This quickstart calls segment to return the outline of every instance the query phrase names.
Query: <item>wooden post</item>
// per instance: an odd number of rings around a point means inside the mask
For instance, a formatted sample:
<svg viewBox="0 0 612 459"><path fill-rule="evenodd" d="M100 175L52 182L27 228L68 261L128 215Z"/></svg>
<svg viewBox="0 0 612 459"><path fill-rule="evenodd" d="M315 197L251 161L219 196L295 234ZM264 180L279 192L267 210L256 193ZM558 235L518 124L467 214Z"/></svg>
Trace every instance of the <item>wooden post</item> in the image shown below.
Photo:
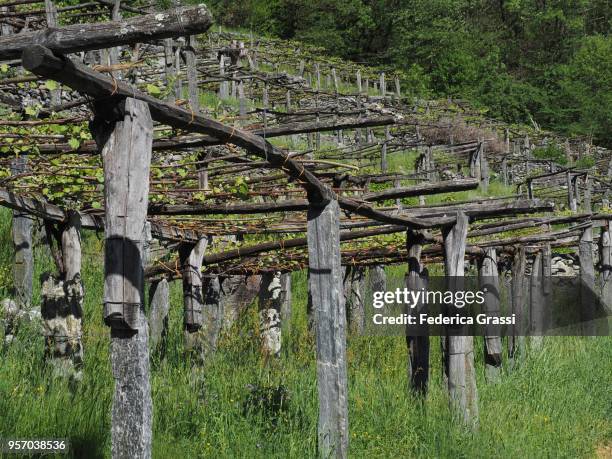
<svg viewBox="0 0 612 459"><path fill-rule="evenodd" d="M344 284L344 290L346 311L348 322L348 331L358 335L362 334L365 326L365 308L363 295L364 295L363 286L365 273L363 267L349 265L345 267Z"/></svg>
<svg viewBox="0 0 612 459"><path fill-rule="evenodd" d="M451 403L459 412L465 423L472 428L478 423L478 399L474 363L474 348L472 336L454 336L446 335L446 347L444 355L445 367ZM468 226L467 216L460 210L457 214L457 222L451 227L443 228L445 274L451 283L456 282L464 275L464 265L465 249Z"/></svg>
<svg viewBox="0 0 612 459"><path fill-rule="evenodd" d="M592 212L592 182L588 174L584 178L584 185L585 187L583 203L583 207L586 212Z"/></svg>
<svg viewBox="0 0 612 459"><path fill-rule="evenodd" d="M408 351L408 376L411 389L420 395L424 396L427 392L429 373L429 359L430 347L429 336L407 336L406 340ZM408 254L408 272L406 278L406 287L411 291L419 291L422 289L427 289L428 283L428 270L421 264L421 256L422 246L425 241L424 233L420 231L407 230L406 235L406 243ZM419 304L412 310L412 315L416 315L427 312L427 304Z"/></svg>
<svg viewBox="0 0 612 459"><path fill-rule="evenodd" d="M203 321L203 305L202 275L201 271L203 258L208 247L209 241L209 237L203 237L195 244L182 244L179 248L179 252L182 268L183 292L184 313L183 324L185 344L185 350L191 354L195 362L199 364L203 363L207 351L205 342L201 332Z"/></svg>
<svg viewBox="0 0 612 459"><path fill-rule="evenodd" d="M502 174L503 184L507 187L509 183L508 178L508 173L507 158L505 155L502 159Z"/></svg>
<svg viewBox="0 0 612 459"><path fill-rule="evenodd" d="M369 278L370 290L373 292L386 292L386 275L384 265L378 264L372 265L369 269Z"/></svg>
<svg viewBox="0 0 612 459"><path fill-rule="evenodd" d="M226 80L225 79L225 56L221 54L219 62L220 70L220 76L223 80L220 84L219 93L219 97L222 99L227 99L229 96L229 88Z"/></svg>
<svg viewBox="0 0 612 459"><path fill-rule="evenodd" d="M568 169L566 172L566 180L568 196L568 207L572 212L576 212L577 210L576 196L574 191L575 181L576 180L572 180L571 173Z"/></svg>
<svg viewBox="0 0 612 459"><path fill-rule="evenodd" d="M149 321L150 337L150 347L152 351L157 351L162 359L165 354L168 329L169 297L169 285L167 279L164 278L151 284L149 289L150 313Z"/></svg>
<svg viewBox="0 0 612 459"><path fill-rule="evenodd" d="M542 252L540 251L535 255L530 278L530 327L531 337L530 341L531 349L536 350L541 348L543 341L541 335L544 323L543 322L543 305L542 264Z"/></svg>
<svg viewBox="0 0 612 459"><path fill-rule="evenodd" d="M401 198L397 197L399 198L396 198L396 206L398 211L401 212L403 211L403 204ZM401 186L401 182L399 179L395 179L393 183L393 185L395 188L399 188Z"/></svg>
<svg viewBox="0 0 612 459"><path fill-rule="evenodd" d="M32 296L33 260L32 232L33 222L33 217L27 213L13 210L12 229L12 237L14 252L13 277L14 285L14 296L16 304L19 310L29 310L31 306ZM27 172L27 156L19 156L11 161L11 172L13 176Z"/></svg>
<svg viewBox="0 0 612 459"><path fill-rule="evenodd" d="M323 206L318 203L310 203L307 218L307 228L309 271L309 287L316 316L317 377L319 398L318 447L320 458L346 458L348 454L349 433L348 428L348 400L346 346L346 328L344 296L341 290L342 281L339 232L339 208L337 200L333 199Z"/></svg>
<svg viewBox="0 0 612 459"><path fill-rule="evenodd" d="M484 305L486 309L483 312L492 317L496 317L500 315L500 290L496 251L494 248L486 248L484 256L480 260L479 273L480 287L481 291L486 289ZM499 335L492 333L485 333L484 345L485 375L488 381L494 382L498 380L501 374L502 362L502 343Z"/></svg>
<svg viewBox="0 0 612 459"><path fill-rule="evenodd" d="M57 10L55 6L51 0L45 0L45 10L47 25L48 28L57 28ZM58 88L50 91L50 98L51 106L57 106L61 104L61 90L58 86Z"/></svg>
<svg viewBox="0 0 612 459"><path fill-rule="evenodd" d="M395 79L395 95L398 100L401 98L401 92L400 81L399 77L396 76Z"/></svg>
<svg viewBox="0 0 612 459"><path fill-rule="evenodd" d="M144 292L144 267L143 260L149 185L149 174L153 132L152 121L147 103L129 98L113 104L106 100L96 106L96 116L92 125L98 147L101 149L105 180L105 260L104 315L105 321L111 328L111 361L115 386L111 418L111 457L151 458L152 422L153 416L149 372L148 328L143 306Z"/></svg>
<svg viewBox="0 0 612 459"><path fill-rule="evenodd" d="M281 274L281 321L283 329L288 330L290 325L292 313L292 293L291 272Z"/></svg>
<svg viewBox="0 0 612 459"><path fill-rule="evenodd" d="M356 72L356 80L357 84L358 94L359 96L362 92L362 87L361 72L362 71L358 70Z"/></svg>
<svg viewBox="0 0 612 459"><path fill-rule="evenodd" d="M388 168L387 161L387 143L386 141L382 143L381 154L381 172L385 173L385 171L386 173Z"/></svg>
<svg viewBox="0 0 612 459"><path fill-rule="evenodd" d="M524 246L519 246L515 251L512 266L512 282L511 286L512 292L512 312L516 317L516 324L513 335L508 338L509 353L508 351L509 362L509 366L513 366L514 362L518 358L524 343L524 336L521 336L523 332L524 308L525 293L524 288L526 287L525 278L526 258Z"/></svg>
<svg viewBox="0 0 612 459"><path fill-rule="evenodd" d="M239 115L242 117L246 116L247 112L247 102L245 96L244 88L244 84L242 80L241 80L238 85L239 110Z"/></svg>
<svg viewBox="0 0 612 459"><path fill-rule="evenodd" d="M173 39L169 38L163 40L164 50L165 66L165 70L166 82L167 86L174 86L176 78L175 60L174 56L173 43ZM176 90L172 90L168 92L166 99L168 103L174 103L176 99L175 96Z"/></svg>
<svg viewBox="0 0 612 459"><path fill-rule="evenodd" d="M383 72L380 73L379 82L381 84L379 84L381 96L384 98L386 96L386 92L385 73Z"/></svg>
<svg viewBox="0 0 612 459"><path fill-rule="evenodd" d="M114 4L112 6L111 13L111 17L112 21L120 22L122 18L121 13L120 6L122 0L114 0ZM120 47L113 47L108 50L109 56L109 61L110 65L114 65L119 63L120 53ZM112 72L113 76L117 77L119 72Z"/></svg>
<svg viewBox="0 0 612 459"><path fill-rule="evenodd" d="M277 271L275 272L267 272L262 275L262 280L259 293L259 317L261 346L262 354L266 357L279 357L282 343L281 318L282 287L281 282L281 273Z"/></svg>
<svg viewBox="0 0 612 459"><path fill-rule="evenodd" d="M485 139L481 139L480 144L479 162L480 164L480 174L481 188L485 194L488 190L489 182L489 170L488 163L486 159L486 144L484 140Z"/></svg>
<svg viewBox="0 0 612 459"><path fill-rule="evenodd" d="M200 112L197 65L196 54L195 50L197 43L196 36L192 35L187 38L187 45L184 50L188 83L189 107L195 114L199 114Z"/></svg>
<svg viewBox="0 0 612 459"><path fill-rule="evenodd" d="M77 212L70 212L67 222L57 234L61 260L59 277L52 276L47 273L44 278L41 290L42 305L41 310L43 321L43 333L45 337L45 356L53 368L54 375L69 378L71 382L80 381L83 358L82 338L82 318L83 288L81 280L81 258L80 217ZM50 224L47 229L51 231Z"/></svg>
<svg viewBox="0 0 612 459"><path fill-rule="evenodd" d="M222 296L221 283L218 276L214 276L205 278L202 285L203 297L202 322L202 327L199 332L205 349L205 354L209 354L215 352L217 348L217 344L220 333L223 327L224 313L224 306L222 300Z"/></svg>
<svg viewBox="0 0 612 459"><path fill-rule="evenodd" d="M580 276L582 281L591 288L594 289L595 273L594 269L593 248L593 243L592 226L590 225L583 229L580 239L579 246L580 272Z"/></svg>
<svg viewBox="0 0 612 459"><path fill-rule="evenodd" d="M601 284L600 289L600 295L609 312L612 312L612 224L608 221L601 229L600 240L599 238L600 274L600 280Z"/></svg>

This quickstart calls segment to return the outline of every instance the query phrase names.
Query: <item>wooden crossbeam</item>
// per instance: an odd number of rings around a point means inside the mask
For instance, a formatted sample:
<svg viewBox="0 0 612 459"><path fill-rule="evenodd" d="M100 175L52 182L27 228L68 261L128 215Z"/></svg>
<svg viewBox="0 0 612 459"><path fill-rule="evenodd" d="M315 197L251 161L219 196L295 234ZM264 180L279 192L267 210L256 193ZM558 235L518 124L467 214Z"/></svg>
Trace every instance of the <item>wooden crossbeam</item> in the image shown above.
<svg viewBox="0 0 612 459"><path fill-rule="evenodd" d="M35 45L41 45L58 53L65 54L131 44L167 38L203 33L212 25L213 19L207 7L203 5L192 7L182 7L120 21L84 24L76 24L55 28L50 28L39 31L21 33L0 38L0 61L19 58L26 49Z"/></svg>

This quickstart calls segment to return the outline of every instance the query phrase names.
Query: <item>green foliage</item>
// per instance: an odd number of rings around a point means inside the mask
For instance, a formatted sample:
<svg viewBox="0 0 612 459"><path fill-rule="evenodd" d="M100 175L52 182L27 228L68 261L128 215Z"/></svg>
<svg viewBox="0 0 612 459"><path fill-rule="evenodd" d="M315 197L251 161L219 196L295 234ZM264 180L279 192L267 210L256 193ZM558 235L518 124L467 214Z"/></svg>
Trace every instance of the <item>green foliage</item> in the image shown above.
<svg viewBox="0 0 612 459"><path fill-rule="evenodd" d="M567 165L567 158L565 153L562 149L555 145L551 144L544 148L537 148L533 150L533 156L538 159L542 159L551 160L559 164Z"/></svg>
<svg viewBox="0 0 612 459"><path fill-rule="evenodd" d="M288 39L297 39L322 47L330 53L360 62L391 67L402 75L405 95L425 97L431 95L467 99L487 109L489 114L513 123L531 122L572 135L591 136L599 145L612 146L609 128L612 123L612 45L609 33L612 28L612 7L610 2L599 0L558 0L547 2L528 0L493 2L485 0L341 0L248 0L244 2L213 0L209 4L220 21L229 26L242 27Z"/></svg>
<svg viewBox="0 0 612 459"><path fill-rule="evenodd" d="M594 167L596 162L594 156L584 155L575 162L575 166L581 169L588 169Z"/></svg>

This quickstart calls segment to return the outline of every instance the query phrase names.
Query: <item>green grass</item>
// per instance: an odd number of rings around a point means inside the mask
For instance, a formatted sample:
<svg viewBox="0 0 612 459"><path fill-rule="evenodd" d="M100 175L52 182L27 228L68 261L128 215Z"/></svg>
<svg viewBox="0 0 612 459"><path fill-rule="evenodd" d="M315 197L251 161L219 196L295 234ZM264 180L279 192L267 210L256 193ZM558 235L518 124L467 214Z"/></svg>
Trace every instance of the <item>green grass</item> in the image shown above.
<svg viewBox="0 0 612 459"><path fill-rule="evenodd" d="M513 372L504 374L502 381L492 385L484 381L481 339L477 339L477 364L480 405L480 429L476 432L465 431L450 412L441 377L438 339L433 337L431 389L424 404L408 392L406 384L406 351L403 337L349 337L350 448L352 457L593 457L595 449L612 442L611 338L547 338L542 352L528 356ZM181 351L181 292L178 284L172 286L169 346L165 361L152 356L152 385L154 405L154 458L256 457L313 457L316 453L317 396L314 340L306 328L306 276L302 271L294 274L293 320L285 339L281 358L266 365L258 350L256 313L252 307L235 327L223 335L218 353L206 364L204 384L195 385L190 368ZM16 343L1 351L0 380L0 437L70 437L75 457L110 457L110 411L113 383L110 371L108 329L102 324L101 309L102 287L102 244L93 233L86 236L83 274L86 291L84 330L85 362L83 382L73 395L62 380L53 380L43 364L43 341L33 327L22 326ZM286 409L275 424L261 412L244 410L249 384L270 387L284 385L291 396ZM51 267L51 261L44 248L37 248L36 274ZM391 268L390 273L401 274L403 267ZM0 253L3 264L10 258ZM34 301L40 301L37 288Z"/></svg>

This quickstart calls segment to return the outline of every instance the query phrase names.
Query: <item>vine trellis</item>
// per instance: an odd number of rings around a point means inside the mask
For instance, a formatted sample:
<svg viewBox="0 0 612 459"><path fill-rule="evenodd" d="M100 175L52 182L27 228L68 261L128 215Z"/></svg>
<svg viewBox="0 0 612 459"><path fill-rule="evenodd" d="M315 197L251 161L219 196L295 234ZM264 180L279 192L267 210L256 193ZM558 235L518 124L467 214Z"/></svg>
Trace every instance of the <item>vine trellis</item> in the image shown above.
<svg viewBox="0 0 612 459"><path fill-rule="evenodd" d="M282 343L280 325L290 307L290 272L308 267L311 322L316 335L319 406L318 448L322 457L348 455L346 333L364 328L363 271L367 267L377 288L384 289L384 265L408 263L408 282L420 284L426 264L444 263L446 275L464 276L464 259L475 261L484 277L498 277L503 260L513 271L513 311L520 315L527 299L523 297L527 259L533 259L532 272L549 274L553 249L578 246L581 276L588 282L595 277L594 244L599 246L599 291L603 300L612 305L610 184L612 180L611 153L578 139L563 139L548 132L499 123L460 100L419 100L402 86L402 73L327 58L320 50L303 44L209 29L214 20L204 5L155 12L152 6L104 0L57 8L50 0L17 0L0 5L0 104L5 107L0 125L0 204L13 210L16 302L21 310L32 308L32 221L42 220L58 273L44 282L42 308L48 358L56 370L77 380L82 370L82 303L80 230L105 231L105 320L111 330L111 357L116 383L112 414L112 457L151 457L151 407L149 376L149 339L157 347L169 306L168 281L183 278L185 348L200 362L216 347L223 294L245 305L259 292L263 352L277 357ZM446 375L450 397L468 426L477 424L478 408L472 337L446 337ZM426 393L429 370L429 339L408 338L412 388ZM480 189L485 194L494 181L517 189L503 196L456 201L450 193ZM497 375L502 364L500 337L486 337L487 375ZM566 163L534 156L535 150L552 146L564 151ZM143 305L145 279L150 283L152 311L148 324ZM522 344L519 338L510 340L511 358ZM399 158L400 167L390 167L391 158Z"/></svg>

